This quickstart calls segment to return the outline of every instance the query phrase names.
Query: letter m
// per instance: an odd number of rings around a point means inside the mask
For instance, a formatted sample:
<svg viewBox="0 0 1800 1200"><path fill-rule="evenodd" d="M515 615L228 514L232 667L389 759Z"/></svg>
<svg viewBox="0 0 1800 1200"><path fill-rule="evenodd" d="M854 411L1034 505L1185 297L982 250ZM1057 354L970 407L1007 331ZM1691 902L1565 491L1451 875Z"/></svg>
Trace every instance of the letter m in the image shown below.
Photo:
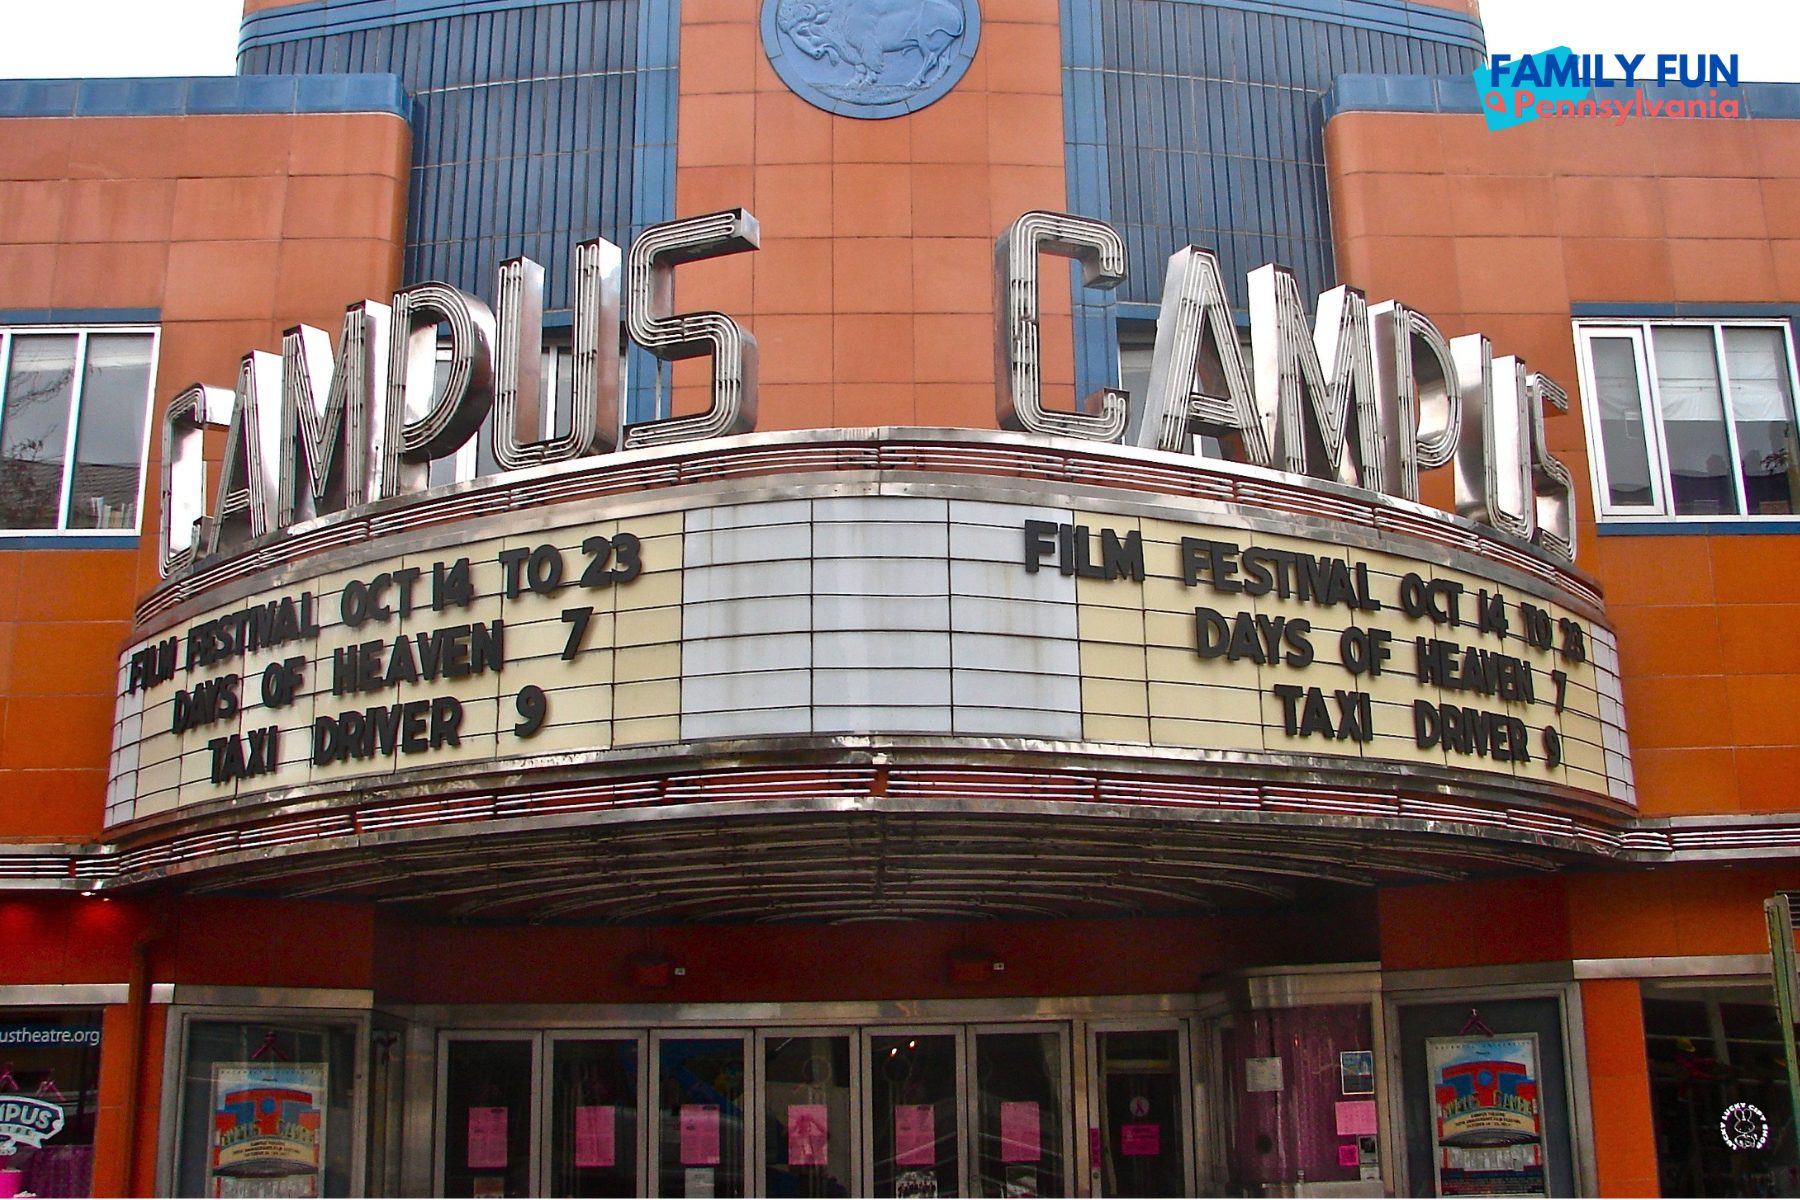
<svg viewBox="0 0 1800 1200"><path fill-rule="evenodd" d="M277 527L362 503L370 497L371 420L386 395L390 306L367 299L346 309L336 358L332 356L327 333L304 324L285 331L282 342L282 380Z"/></svg>

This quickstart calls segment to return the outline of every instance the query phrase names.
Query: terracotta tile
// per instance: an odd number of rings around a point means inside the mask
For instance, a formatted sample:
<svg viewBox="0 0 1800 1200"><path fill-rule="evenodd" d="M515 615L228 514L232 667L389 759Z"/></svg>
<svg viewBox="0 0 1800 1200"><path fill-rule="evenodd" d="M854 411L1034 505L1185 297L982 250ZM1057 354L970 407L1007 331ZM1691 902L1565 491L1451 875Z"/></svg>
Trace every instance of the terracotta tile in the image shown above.
<svg viewBox="0 0 1800 1200"><path fill-rule="evenodd" d="M386 174L405 179L411 159L411 129L403 119L389 113L303 115L285 119L291 126L284 144L291 146L288 170L296 175L363 174Z"/></svg>
<svg viewBox="0 0 1800 1200"><path fill-rule="evenodd" d="M1800 628L1800 603L1758 605L1732 605L1721 609L1721 636L1724 653L1719 669L1729 674L1755 674L1766 673L1800 675L1800 640L1786 635L1784 631Z"/></svg>
<svg viewBox="0 0 1800 1200"><path fill-rule="evenodd" d="M1555 123L1537 120L1503 130L1488 130L1483 116L1458 114L1428 117L1437 136L1436 168L1452 176L1488 173L1524 173L1544 170L1546 164L1556 161L1549 150L1549 134L1544 127ZM1398 140L1406 135L1398 125L1389 132L1397 140L1390 152L1407 157L1421 156L1428 162L1434 159L1427 144L1401 145Z"/></svg>
<svg viewBox="0 0 1800 1200"><path fill-rule="evenodd" d="M760 163L828 163L832 157L834 117L807 103L791 93L784 91L759 93L755 98L755 120L756 160Z"/></svg>
<svg viewBox="0 0 1800 1200"><path fill-rule="evenodd" d="M988 23L1019 23L1056 25L1059 20L1059 7L1054 0L988 0L982 7L984 23L983 36L985 40Z"/></svg>
<svg viewBox="0 0 1800 1200"><path fill-rule="evenodd" d="M78 842L99 839L104 815L106 772L102 769L64 769L60 770L8 770L0 773L0 787L6 794L31 797L31 804L15 806L7 815L8 836L17 839L44 838Z"/></svg>
<svg viewBox="0 0 1800 1200"><path fill-rule="evenodd" d="M1354 112L1335 115L1327 124L1324 137L1327 169L1333 178L1364 172L1436 173L1445 169L1436 156L1445 123L1453 119L1429 114L1397 114ZM1478 117L1475 125L1485 127Z"/></svg>
<svg viewBox="0 0 1800 1200"><path fill-rule="evenodd" d="M766 238L785 237L821 237L831 235L833 227L833 167L821 164L774 164L758 166L755 171L756 202Z"/></svg>
<svg viewBox="0 0 1800 1200"><path fill-rule="evenodd" d="M280 245L271 241L177 243L169 248L165 316L172 319L224 319L273 315L275 307L276 272ZM329 315L329 309L321 309L319 320ZM343 301L334 306L340 313Z"/></svg>
<svg viewBox="0 0 1800 1200"><path fill-rule="evenodd" d="M0 121L0 179L17 180L61 180L69 175L68 167L75 119L38 118Z"/></svg>
<svg viewBox="0 0 1800 1200"><path fill-rule="evenodd" d="M1334 227L1352 236L1456 234L1463 231L1450 203L1452 184L1440 174L1363 173L1332 181L1331 208ZM1460 189L1470 181L1457 180L1454 187Z"/></svg>
<svg viewBox="0 0 1800 1200"><path fill-rule="evenodd" d="M1060 96L989 93L988 101L990 160L996 164L1059 167L1063 164L1063 123L1062 104Z"/></svg>
<svg viewBox="0 0 1800 1200"><path fill-rule="evenodd" d="M1726 605L1769 603L1785 604L1795 600L1793 581L1800 570L1800 547L1792 537L1739 535L1708 538L1719 602Z"/></svg>
<svg viewBox="0 0 1800 1200"><path fill-rule="evenodd" d="M911 249L914 243L907 238L840 238L833 245L833 294L837 312L876 312L909 313L914 311L914 288Z"/></svg>
<svg viewBox="0 0 1800 1200"><path fill-rule="evenodd" d="M832 378L833 334L832 318L827 315L778 315L758 314L752 331L758 339L761 381L770 384L808 383L827 384Z"/></svg>
<svg viewBox="0 0 1800 1200"><path fill-rule="evenodd" d="M68 207L63 226L63 240L71 242L160 242L169 239L176 184L168 180L128 179L79 179L67 184Z"/></svg>
<svg viewBox="0 0 1800 1200"><path fill-rule="evenodd" d="M985 93L957 90L912 116L912 158L914 162L953 164L986 164L988 160L989 132L988 99Z"/></svg>
<svg viewBox="0 0 1800 1200"><path fill-rule="evenodd" d="M1347 239L1339 263L1340 281L1362 288L1372 301L1394 297L1425 313L1442 326L1448 316L1462 311L1461 284L1455 257L1456 242L1448 238L1401 237L1371 238Z"/></svg>
<svg viewBox="0 0 1800 1200"><path fill-rule="evenodd" d="M1673 276L1666 242L1659 238L1582 238L1565 240L1563 248L1567 294L1572 302L1664 302L1673 290Z"/></svg>
<svg viewBox="0 0 1800 1200"><path fill-rule="evenodd" d="M754 311L758 314L828 313L833 310L832 243L828 238L766 238L756 261Z"/></svg>
<svg viewBox="0 0 1800 1200"><path fill-rule="evenodd" d="M286 191L284 178L227 177L206 179L182 179L175 183L175 215L173 238L178 241L256 240L275 239L282 235Z"/></svg>
<svg viewBox="0 0 1800 1200"><path fill-rule="evenodd" d="M155 394L159 402L173 396L177 391L197 382L223 387L233 387L238 363L243 353L253 349L276 349L279 343L271 337L271 323L259 321L170 321L163 322L158 354L158 367ZM337 323L322 327L335 339L339 331ZM152 453L158 453L159 445L153 436Z"/></svg>
<svg viewBox="0 0 1800 1200"><path fill-rule="evenodd" d="M1528 236L1555 228L1555 193L1553 181L1547 174L1522 173L1462 176L1447 188L1455 230L1463 236Z"/></svg>
<svg viewBox="0 0 1800 1200"><path fill-rule="evenodd" d="M1062 92L1060 30L1055 24L1018 24L990 20L984 22L981 32L981 50L987 57L987 88L990 93L1015 93L1060 96Z"/></svg>
<svg viewBox="0 0 1800 1200"><path fill-rule="evenodd" d="M158 242L66 244L57 253L51 304L57 307L164 307L170 248L165 242Z"/></svg>
<svg viewBox="0 0 1800 1200"><path fill-rule="evenodd" d="M1735 754L1737 793L1736 810L1758 812L1791 810L1794 806L1793 783L1800 774L1800 748L1792 745L1739 747Z"/></svg>
<svg viewBox="0 0 1800 1200"><path fill-rule="evenodd" d="M910 157L916 116L902 116L887 119L873 120L836 117L832 118L833 160L837 163L905 163Z"/></svg>
<svg viewBox="0 0 1800 1200"><path fill-rule="evenodd" d="M1596 548L1600 575L1609 608L1616 612L1620 607L1644 605L1700 605L1714 602L1711 547L1720 539L1687 536L1658 538L1624 536L1597 539Z"/></svg>
<svg viewBox="0 0 1800 1200"><path fill-rule="evenodd" d="M978 313L947 315L920 313L916 318L913 377L922 382L979 384L991 393L996 368L995 329L991 316Z"/></svg>
<svg viewBox="0 0 1800 1200"><path fill-rule="evenodd" d="M1625 699L1631 737L1634 743L1662 748L1690 748L1731 745L1735 740L1725 678L1719 675L1701 676L1632 676L1625 681Z"/></svg>
<svg viewBox="0 0 1800 1200"><path fill-rule="evenodd" d="M339 322L345 306L372 294L379 295L390 279L394 248L391 243L373 240L315 239L281 244L276 313L288 320L303 320L314 324Z"/></svg>
<svg viewBox="0 0 1800 1200"><path fill-rule="evenodd" d="M7 704L5 738L0 740L0 767L31 769L56 768L90 768L95 763L106 761L110 746L113 698L109 696L46 696Z"/></svg>
<svg viewBox="0 0 1800 1200"><path fill-rule="evenodd" d="M829 384L775 384L764 389L759 400L758 430L829 428L832 424L831 409L833 389Z"/></svg>
<svg viewBox="0 0 1800 1200"><path fill-rule="evenodd" d="M284 175L288 169L296 118L290 115L269 114L186 116L174 119L173 153L165 158L176 168L168 173L187 178L247 176L260 177ZM358 169L366 172L372 168L365 166ZM332 118L306 118L312 120L327 120Z"/></svg>
<svg viewBox="0 0 1800 1200"><path fill-rule="evenodd" d="M723 312L741 321L749 316L754 307L752 283L754 254L746 253L696 261L682 265L677 273L675 286L677 311L711 310Z"/></svg>
<svg viewBox="0 0 1800 1200"><path fill-rule="evenodd" d="M1736 779L1733 751L1729 748L1668 750L1633 743L1633 766L1641 811L1647 816L1670 815L1732 810L1736 802Z"/></svg>
<svg viewBox="0 0 1800 1200"><path fill-rule="evenodd" d="M941 238L915 241L912 246L914 282L913 287L918 313L970 313L991 316L994 302L994 252L992 242L978 238ZM1043 280L1050 281L1047 270Z"/></svg>
<svg viewBox="0 0 1800 1200"><path fill-rule="evenodd" d="M1769 243L1777 289L1775 297L1789 302L1800 298L1800 239L1773 241Z"/></svg>
<svg viewBox="0 0 1800 1200"><path fill-rule="evenodd" d="M1758 174L1788 178L1800 178L1800 130L1793 122L1784 120L1754 120L1749 122L1758 165Z"/></svg>
<svg viewBox="0 0 1800 1200"><path fill-rule="evenodd" d="M399 181L383 175L347 176L291 176L287 181L281 235L290 238L342 237L359 238L404 239L406 204L405 186Z"/></svg>
<svg viewBox="0 0 1800 1200"><path fill-rule="evenodd" d="M1796 712L1792 700L1800 683L1800 675L1736 675L1728 680L1731 718L1737 745L1800 746L1800 712ZM1635 735L1636 720L1633 712L1632 722Z"/></svg>
<svg viewBox="0 0 1800 1200"><path fill-rule="evenodd" d="M1074 394L1073 342L1071 319L1065 314L1045 314L1039 321L1039 368L1043 401L1047 407L1062 411L1078 411L1083 398Z"/></svg>
<svg viewBox="0 0 1800 1200"><path fill-rule="evenodd" d="M1757 143L1749 122L1741 120L1703 119L1699 120L1655 120L1642 122L1655 128L1648 142L1656 173L1660 175L1713 178L1726 177L1755 177L1758 173Z"/></svg>
<svg viewBox="0 0 1800 1200"><path fill-rule="evenodd" d="M1462 281L1461 291L1471 306L1477 298L1483 310L1528 313L1567 312L1568 302L1560 240L1551 238L1497 237L1493 238L1459 238L1455 243L1455 262Z"/></svg>
<svg viewBox="0 0 1800 1200"><path fill-rule="evenodd" d="M1678 238L1760 238L1767 235L1767 224L1764 219L1761 191L1754 180L1734 179L1665 178L1659 180L1668 235Z"/></svg>
<svg viewBox="0 0 1800 1200"><path fill-rule="evenodd" d="M118 666L112 652L127 642L130 631L129 620L107 622L23 622L12 628L12 657L20 667L10 673L9 692L19 696L74 695L113 697Z"/></svg>
<svg viewBox="0 0 1800 1200"><path fill-rule="evenodd" d="M1775 290L1774 266L1768 242L1761 240L1695 239L1671 239L1668 243L1674 280L1674 299L1679 301L1732 302L1764 302Z"/></svg>
<svg viewBox="0 0 1800 1200"><path fill-rule="evenodd" d="M1761 181L1762 207L1769 236L1776 238L1800 238L1800 179L1786 178L1782 179L1765 179Z"/></svg>
<svg viewBox="0 0 1800 1200"><path fill-rule="evenodd" d="M677 167L746 164L754 161L755 109L748 95L683 95L678 102L678 128L682 131L677 148Z"/></svg>
<svg viewBox="0 0 1800 1200"><path fill-rule="evenodd" d="M1575 175L1558 177L1554 181L1555 205L1555 228L1565 235L1615 238L1660 237L1664 233L1662 195L1654 179L1626 178Z"/></svg>
<svg viewBox="0 0 1800 1200"><path fill-rule="evenodd" d="M913 167L911 173L913 230L918 237L959 236L989 237L994 233L990 228L990 200L986 173L952 165L921 164Z"/></svg>
<svg viewBox="0 0 1800 1200"><path fill-rule="evenodd" d="M8 307L50 307L53 303L55 273L58 256L57 247L51 244L34 244L28 245L0 244L0 292L7 296Z"/></svg>
<svg viewBox="0 0 1800 1200"><path fill-rule="evenodd" d="M1612 613L1617 625L1621 661L1628 679L1652 676L1690 676L1696 664L1716 663L1720 653L1718 610L1708 606L1669 606L1622 609Z"/></svg>
<svg viewBox="0 0 1800 1200"><path fill-rule="evenodd" d="M901 237L912 233L910 169L906 164L838 163L833 169L833 231L837 237Z"/></svg>
<svg viewBox="0 0 1800 1200"><path fill-rule="evenodd" d="M681 20L684 27L694 25L748 23L754 26L757 20L760 6L756 0L685 0L681 10Z"/></svg>
<svg viewBox="0 0 1800 1200"><path fill-rule="evenodd" d="M908 426L915 424L915 410L911 387L903 384L838 384L833 391L832 425L841 428Z"/></svg>
<svg viewBox="0 0 1800 1200"><path fill-rule="evenodd" d="M839 314L834 322L833 382L838 383L910 383L913 378L914 346L914 318L909 314Z"/></svg>
<svg viewBox="0 0 1800 1200"><path fill-rule="evenodd" d="M995 391L993 385L920 383L916 388L916 409L915 418L919 425L934 428L964 428L993 429L997 427Z"/></svg>
<svg viewBox="0 0 1800 1200"><path fill-rule="evenodd" d="M706 93L752 93L755 88L755 60L762 55L756 26L748 21L723 24L697 24L683 20L680 36L681 61L689 63L705 63L704 69L680 72L680 84L683 95Z"/></svg>
<svg viewBox="0 0 1800 1200"><path fill-rule="evenodd" d="M73 185L59 181L0 181L0 241L13 244L34 243L53 243L60 240L63 222Z"/></svg>
<svg viewBox="0 0 1800 1200"><path fill-rule="evenodd" d="M676 183L676 211L683 216L701 214L743 207L755 214L757 206L754 168L746 165L707 167L689 166L678 168Z"/></svg>
<svg viewBox="0 0 1800 1200"><path fill-rule="evenodd" d="M995 235L1007 228L1023 213L1037 208L1061 212L1067 203L1064 173L1060 166L1048 167L1001 165L992 168L989 173L991 227Z"/></svg>
<svg viewBox="0 0 1800 1200"><path fill-rule="evenodd" d="M67 167L68 177L98 179L152 178L166 176L172 149L180 144L182 134L181 117L82 117L67 119L65 134L70 140Z"/></svg>

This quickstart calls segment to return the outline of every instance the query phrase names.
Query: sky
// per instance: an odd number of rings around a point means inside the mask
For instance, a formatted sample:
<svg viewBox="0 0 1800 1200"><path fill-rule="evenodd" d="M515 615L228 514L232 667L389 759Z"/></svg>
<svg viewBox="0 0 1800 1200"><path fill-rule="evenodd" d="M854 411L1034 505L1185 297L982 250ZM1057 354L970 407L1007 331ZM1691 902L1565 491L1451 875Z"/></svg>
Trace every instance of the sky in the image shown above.
<svg viewBox="0 0 1800 1200"><path fill-rule="evenodd" d="M1701 4L1644 0L1482 0L1490 51L1518 56L1566 45L1579 53L1738 53L1742 80L1800 82L1800 7L1791 0L1709 0ZM0 0L8 8L6 37L0 38L0 79L138 75L220 75L234 72L236 34L243 0Z"/></svg>

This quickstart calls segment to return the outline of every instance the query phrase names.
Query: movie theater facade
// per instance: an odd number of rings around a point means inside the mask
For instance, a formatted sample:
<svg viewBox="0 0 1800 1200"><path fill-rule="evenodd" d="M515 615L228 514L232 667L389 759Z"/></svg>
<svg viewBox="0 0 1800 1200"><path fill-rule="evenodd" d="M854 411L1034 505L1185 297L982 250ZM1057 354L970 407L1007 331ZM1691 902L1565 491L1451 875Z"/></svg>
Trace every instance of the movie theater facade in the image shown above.
<svg viewBox="0 0 1800 1200"><path fill-rule="evenodd" d="M1738 119L1485 127L1467 77L1482 52L1479 21L1458 5L1014 0L513 0L251 4L234 79L0 83L0 569L10 583L0 790L0 1183L47 1195L1371 1195L1784 1194L1795 1186L1794 1121L1764 903L1799 885L1791 596L1799 486L1790 308L1800 300L1800 110L1789 87L1741 86Z"/></svg>

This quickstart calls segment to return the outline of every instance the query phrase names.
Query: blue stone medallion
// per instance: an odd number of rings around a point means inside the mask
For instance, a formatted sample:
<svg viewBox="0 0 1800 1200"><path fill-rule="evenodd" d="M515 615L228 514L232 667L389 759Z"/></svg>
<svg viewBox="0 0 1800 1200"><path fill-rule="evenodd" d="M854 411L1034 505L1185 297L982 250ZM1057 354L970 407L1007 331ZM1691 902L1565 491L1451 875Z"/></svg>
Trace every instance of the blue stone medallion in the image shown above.
<svg viewBox="0 0 1800 1200"><path fill-rule="evenodd" d="M922 109L947 94L963 76L977 49L981 17L975 0L764 0L761 16L762 43L774 69L789 88L812 105L841 116L873 119L899 116Z"/></svg>

